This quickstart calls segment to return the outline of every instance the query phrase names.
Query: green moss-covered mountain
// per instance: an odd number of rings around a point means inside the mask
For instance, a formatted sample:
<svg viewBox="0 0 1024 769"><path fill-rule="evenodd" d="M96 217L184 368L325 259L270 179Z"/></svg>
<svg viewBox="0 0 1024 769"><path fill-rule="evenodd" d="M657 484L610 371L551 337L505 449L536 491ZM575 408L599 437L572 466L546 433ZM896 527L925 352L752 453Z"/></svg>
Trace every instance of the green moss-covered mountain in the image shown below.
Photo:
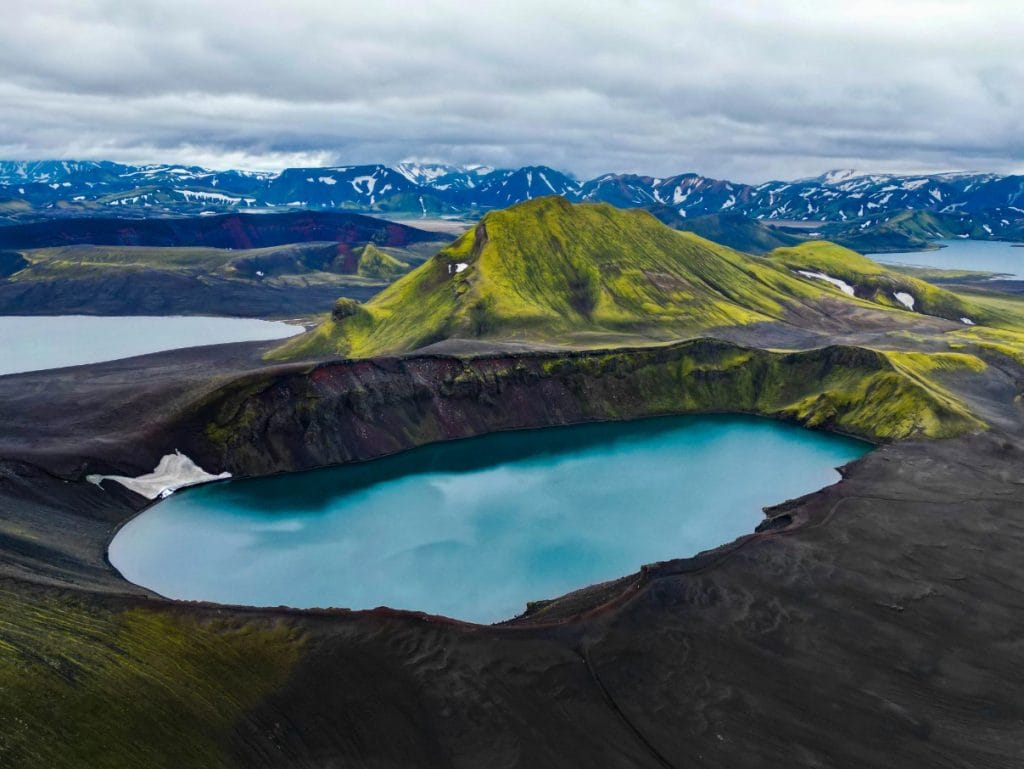
<svg viewBox="0 0 1024 769"><path fill-rule="evenodd" d="M906 312L893 292L912 291L922 310L956 322L965 316L980 322L986 313L951 293L903 275L888 270L855 253L821 241L775 251L768 260L744 254L689 233L672 230L643 210L620 210L604 204L571 204L562 198L549 196L486 215L474 229L364 304L341 299L330 319L313 332L279 347L273 357L337 355L359 357L413 350L446 339L484 339L579 346L676 339L711 332L717 328L779 321L809 327L834 316L836 301L885 312ZM838 277L857 275L856 283L870 288L851 298L831 284L799 273L820 269Z"/></svg>
<svg viewBox="0 0 1024 769"><path fill-rule="evenodd" d="M922 250L935 247L933 241L952 237L964 230L957 217L943 216L926 210L908 210L873 222L869 219L847 225L833 224L825 228L826 236L831 240L847 247L867 252L893 252Z"/></svg>
<svg viewBox="0 0 1024 769"><path fill-rule="evenodd" d="M389 254L369 242L360 250L358 259L357 274L372 279L391 280L411 269L409 264Z"/></svg>
<svg viewBox="0 0 1024 769"><path fill-rule="evenodd" d="M486 215L474 229L362 306L344 301L322 327L281 351L283 355L332 354L363 356L413 349L446 338L496 338L564 342L592 335L645 334L667 339L715 326L730 326L784 318L792 305L821 296L824 290L761 260L756 260L696 236L671 230L645 211L616 209L608 205L573 205L561 198L549 196Z"/></svg>

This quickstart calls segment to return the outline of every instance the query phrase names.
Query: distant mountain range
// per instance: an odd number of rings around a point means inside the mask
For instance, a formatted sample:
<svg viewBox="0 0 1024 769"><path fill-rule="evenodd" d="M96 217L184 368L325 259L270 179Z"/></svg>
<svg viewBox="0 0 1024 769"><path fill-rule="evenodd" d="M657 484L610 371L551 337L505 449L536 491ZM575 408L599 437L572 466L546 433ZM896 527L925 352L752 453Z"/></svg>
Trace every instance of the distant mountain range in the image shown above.
<svg viewBox="0 0 1024 769"><path fill-rule="evenodd" d="M103 161L0 162L0 217L9 222L58 215L94 215L100 211L122 215L219 213L238 210L337 209L397 216L478 216L481 212L552 194L574 201L606 202L622 208L644 207L671 224L706 215L739 214L749 219L777 223L824 223L857 235L873 231L906 211L927 212L936 216L934 236L969 235L973 237L1016 239L1024 232L1024 176L956 173L925 175L858 174L851 171L833 171L815 178L748 185L688 173L664 178L625 174L606 174L584 182L546 166L500 169L412 163L288 169L279 172L217 171L178 165L133 166Z"/></svg>

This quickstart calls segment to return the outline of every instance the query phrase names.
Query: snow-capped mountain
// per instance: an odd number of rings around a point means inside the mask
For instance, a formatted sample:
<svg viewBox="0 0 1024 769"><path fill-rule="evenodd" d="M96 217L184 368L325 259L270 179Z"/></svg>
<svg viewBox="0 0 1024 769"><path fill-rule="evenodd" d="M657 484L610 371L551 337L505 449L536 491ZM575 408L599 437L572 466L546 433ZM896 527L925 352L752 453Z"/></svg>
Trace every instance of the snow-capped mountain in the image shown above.
<svg viewBox="0 0 1024 769"><path fill-rule="evenodd" d="M466 173L469 169L464 167L438 163L421 163L413 161L408 161L397 164L394 169L412 183L419 186L427 186L444 176Z"/></svg>
<svg viewBox="0 0 1024 769"><path fill-rule="evenodd" d="M419 187L397 171L382 165L288 169L267 180L265 186L253 192L261 202L268 205L310 208L360 208L373 209L379 202L400 194L417 191Z"/></svg>
<svg viewBox="0 0 1024 769"><path fill-rule="evenodd" d="M475 206L481 208L505 207L516 202L551 195L560 195L572 198L578 197L579 187L577 182L565 174L545 166L532 166L511 170L499 170L480 176L476 185L472 190Z"/></svg>
<svg viewBox="0 0 1024 769"><path fill-rule="evenodd" d="M903 211L927 211L944 217L944 226L993 237L1012 237L1024 227L1024 176L954 173L926 175L861 174L850 170L833 170L816 178L749 185L687 173L664 178L627 174L606 174L582 182L547 166L533 166L514 169L493 169L483 166L459 167L436 163L404 162L395 167L368 165L288 169L280 172L216 171L181 165L134 166L103 161L0 162L0 216L8 220L57 215L87 215L106 210L124 214L189 214L250 209L337 209L411 215L474 215L524 200L557 193L575 201L605 202L620 207L645 207L664 217L681 218L730 213L767 221L812 221L867 229L884 224Z"/></svg>

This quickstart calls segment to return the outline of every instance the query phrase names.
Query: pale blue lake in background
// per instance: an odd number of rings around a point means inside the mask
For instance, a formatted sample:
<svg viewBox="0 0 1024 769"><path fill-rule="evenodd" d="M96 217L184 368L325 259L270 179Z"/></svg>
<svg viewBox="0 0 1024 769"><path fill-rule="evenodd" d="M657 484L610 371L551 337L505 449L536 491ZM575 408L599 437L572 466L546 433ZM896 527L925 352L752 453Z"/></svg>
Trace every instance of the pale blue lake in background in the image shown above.
<svg viewBox="0 0 1024 769"><path fill-rule="evenodd" d="M953 239L936 242L944 248L927 251L869 254L874 260L887 264L931 267L943 269L970 270L999 273L1003 273L1016 279L1024 279L1024 249L1007 242L975 240L969 239Z"/></svg>
<svg viewBox="0 0 1024 769"><path fill-rule="evenodd" d="M866 453L868 443L764 419L730 416L662 418L629 423L607 423L500 434L430 446L368 463L269 478L219 483L179 492L130 521L110 544L110 560L127 579L173 598L267 606L371 608L384 605L488 623L523 612L527 601L556 597L577 588L630 574L646 563L698 554L752 532L763 519L762 507L819 489L840 479L834 468Z"/></svg>
<svg viewBox="0 0 1024 769"><path fill-rule="evenodd" d="M181 316L144 316L104 317L65 315L61 316L0 316L0 375L101 362L180 348L236 342L282 339L303 332L303 327L280 322L240 318Z"/></svg>

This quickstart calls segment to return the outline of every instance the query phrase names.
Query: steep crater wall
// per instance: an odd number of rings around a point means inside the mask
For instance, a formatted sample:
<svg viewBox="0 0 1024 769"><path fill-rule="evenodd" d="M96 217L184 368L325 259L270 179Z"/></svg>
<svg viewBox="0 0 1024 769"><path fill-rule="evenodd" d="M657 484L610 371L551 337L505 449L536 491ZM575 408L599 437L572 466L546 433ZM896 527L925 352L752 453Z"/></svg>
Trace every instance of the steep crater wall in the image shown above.
<svg viewBox="0 0 1024 769"><path fill-rule="evenodd" d="M785 353L746 348L715 340L694 340L665 347L595 352L510 354L466 358L431 356L344 361L259 373L233 382L193 408L182 442L203 465L245 476L305 469L368 459L429 443L498 431L670 414L727 412L766 415L883 442L911 436L948 437L984 426L925 382L894 367L884 354L864 348L835 346L804 352Z"/></svg>

